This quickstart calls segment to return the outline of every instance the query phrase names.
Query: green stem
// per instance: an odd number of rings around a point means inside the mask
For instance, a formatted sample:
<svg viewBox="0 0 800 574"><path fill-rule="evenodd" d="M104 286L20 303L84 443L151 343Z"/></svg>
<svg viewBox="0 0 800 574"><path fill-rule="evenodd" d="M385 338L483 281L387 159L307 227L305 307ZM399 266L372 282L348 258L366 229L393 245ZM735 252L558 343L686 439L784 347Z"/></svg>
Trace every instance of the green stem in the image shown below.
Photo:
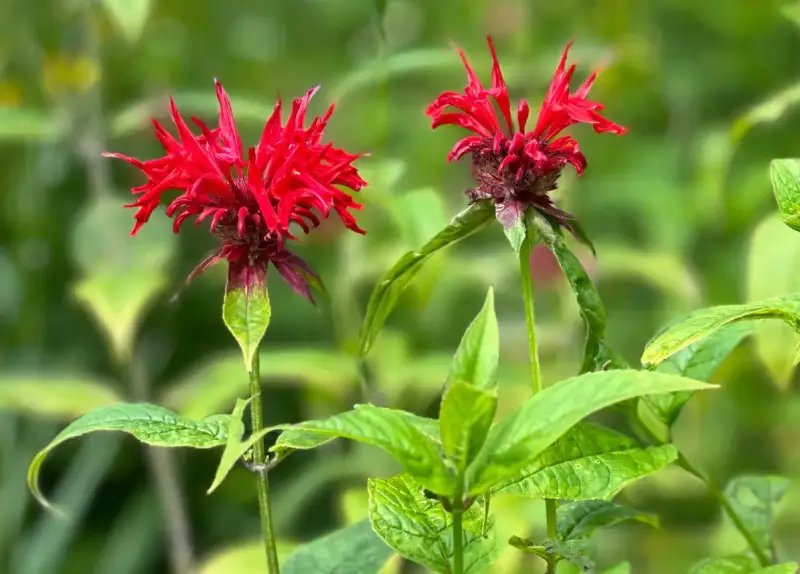
<svg viewBox="0 0 800 574"><path fill-rule="evenodd" d="M708 491L719 503L747 543L762 567L772 566L772 561L756 540L753 534L743 520L732 506L727 498L711 479L707 478L700 470L693 466L683 454L678 450L677 464L683 469L700 480L705 484ZM650 427L647 423L638 416L634 416L633 421L654 443L661 445L666 444Z"/></svg>
<svg viewBox="0 0 800 574"><path fill-rule="evenodd" d="M771 559L758 543L753 534L742 519L731 505L728 499L720 489L689 462L683 454L679 452L677 461L680 467L705 483L709 492L720 504L724 510L746 541L748 545L753 552L762 567L767 567L773 564Z"/></svg>
<svg viewBox="0 0 800 574"><path fill-rule="evenodd" d="M463 574L463 512L463 504L462 495L454 497L452 511L453 547L453 574Z"/></svg>
<svg viewBox="0 0 800 574"><path fill-rule="evenodd" d="M519 255L520 265L520 272L528 338L529 344L529 352L532 375L532 387L534 396L542 390L542 384L538 350L535 329L535 320L533 288L530 259L534 243L532 235L533 231L526 223L526 237L521 247Z"/></svg>
<svg viewBox="0 0 800 574"><path fill-rule="evenodd" d="M542 380L535 326L535 319L531 257L532 252L535 244L533 230L528 221L528 214L524 214L526 231L526 235L519 253L520 267L520 272L529 346L529 353L532 375L532 389L534 396L542 391ZM547 534L549 538L555 539L557 535L556 512L556 501L551 499L545 499ZM547 574L556 574L556 558L552 556L547 559Z"/></svg>
<svg viewBox="0 0 800 574"><path fill-rule="evenodd" d="M545 499L546 509L547 531L548 538L555 540L557 537L557 522L556 518L557 504L555 500L551 499ZM547 560L547 574L556 574L556 557L551 555Z"/></svg>
<svg viewBox="0 0 800 574"><path fill-rule="evenodd" d="M257 493L262 532L266 553L269 574L279 574L280 570L278 559L269 498L269 487L267 470L257 470ZM260 377L260 368L259 353L255 352L249 375L251 401L250 405L252 433L258 433L263 427ZM263 439L256 441L253 447L253 461L257 468L266 464L265 449Z"/></svg>

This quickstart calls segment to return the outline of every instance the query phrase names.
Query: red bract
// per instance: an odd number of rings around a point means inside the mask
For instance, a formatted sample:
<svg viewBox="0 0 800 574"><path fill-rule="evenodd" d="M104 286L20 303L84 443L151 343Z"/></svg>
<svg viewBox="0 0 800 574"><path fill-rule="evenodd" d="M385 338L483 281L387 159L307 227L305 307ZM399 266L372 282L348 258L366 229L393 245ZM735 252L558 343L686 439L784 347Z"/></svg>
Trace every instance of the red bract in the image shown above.
<svg viewBox="0 0 800 574"><path fill-rule="evenodd" d="M267 121L257 145L244 150L235 122L229 98L217 80L216 93L220 108L218 128L211 129L195 117L190 118L201 134L194 135L170 98L171 115L179 136L176 140L157 120L153 120L156 135L167 153L164 157L143 161L117 153L103 154L122 159L141 170L147 177L146 183L131 190L140 197L125 207L137 207L133 236L158 206L165 191L176 190L183 192L167 206L167 216L174 218L173 230L177 233L186 218L195 217L195 225L209 219L210 231L221 239L222 245L195 268L190 280L221 259L229 260L229 287L248 285L262 277L271 261L294 291L311 300L308 282L317 277L305 262L285 248L285 240L297 239L289 229L293 222L307 234L334 210L348 229L364 234L350 211L362 208L340 186L357 191L366 185L352 162L361 155L352 155L321 141L324 129L334 109L332 104L323 117L314 119L308 128L304 127L307 108L318 87L309 90L303 97L294 100L286 124L282 124L280 99Z"/></svg>
<svg viewBox="0 0 800 574"><path fill-rule="evenodd" d="M572 164L580 176L586 166L586 160L575 140L569 136L556 137L562 130L576 123L591 124L597 133L623 134L628 130L601 116L602 105L586 98L598 72L593 72L578 89L571 94L569 84L575 69L575 64L565 69L568 52L572 42L567 45L546 94L533 130L526 131L530 110L526 99L520 100L516 114L517 126L514 125L507 86L503 77L492 40L487 37L493 62L491 89L485 89L473 71L462 50L457 50L468 73L468 84L463 93L443 92L425 111L433 120L432 129L444 125L457 125L475 133L458 141L448 155L448 161L456 160L469 153L472 157L472 173L479 186L466 192L471 201L489 198L495 202L498 219L507 227L512 226L529 205L574 233L571 215L555 207L548 193L556 188L559 175L566 164ZM444 112L451 107L458 111Z"/></svg>

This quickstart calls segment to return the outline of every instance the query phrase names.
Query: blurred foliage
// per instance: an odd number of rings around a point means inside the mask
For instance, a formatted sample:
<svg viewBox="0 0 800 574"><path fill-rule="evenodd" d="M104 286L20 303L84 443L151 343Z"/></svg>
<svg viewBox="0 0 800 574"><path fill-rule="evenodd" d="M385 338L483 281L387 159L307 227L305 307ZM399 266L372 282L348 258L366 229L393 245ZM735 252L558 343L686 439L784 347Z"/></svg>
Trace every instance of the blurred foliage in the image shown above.
<svg viewBox="0 0 800 574"><path fill-rule="evenodd" d="M315 309L274 280L270 294L275 311L262 350L267 425L329 416L359 401L359 373L352 357L368 293L402 251L420 247L443 222L463 208L468 168L444 162L456 130L431 130L423 109L437 93L462 88L466 76L450 42L463 46L484 79L490 70L483 35L493 33L513 97L541 98L565 42L574 37L579 76L604 65L593 94L630 133L622 138L595 138L589 129L575 131L590 164L584 178L565 177L559 199L580 218L599 249L596 262L586 258L608 310L608 342L633 362L657 327L695 306L743 302L796 289L794 237L777 229L768 168L770 158L798 156L800 5L787 2L568 0L560 2L421 0L297 0L293 2L138 0L1 0L0 31L0 166L0 502L0 571L15 574L157 573L170 571L168 529L149 457L130 439L100 435L58 448L42 471L42 488L71 518L62 521L35 507L25 489L25 466L69 418L122 397L159 401L192 419L230 410L246 388L238 354L219 316L225 271L217 267L184 289L185 276L215 243L206 233L188 230L173 240L166 221L154 221L135 240L128 237L133 213L119 208L139 179L126 165L99 157L105 149L151 158L159 151L148 118L165 118L170 94L185 113L212 120L217 112L211 81L218 76L229 91L244 138L256 138L277 95L290 99L318 82L324 86L314 110L337 101L328 136L349 149L373 153L359 163L371 185L362 192L364 238L345 236L326 224L299 249L328 284L333 304ZM524 323L514 256L496 225L437 256L401 298L369 357L369 372L382 403L424 414L435 414L450 358L489 284L494 284L501 339L500 416L527 396ZM785 560L800 558L799 402L794 366L780 361L796 343L787 327L776 323L736 350L715 376L725 391L693 397L677 422L675 442L721 483L740 472L786 474L793 478L774 533ZM624 526L604 532L597 543L600 571L646 573L684 572L706 555L736 555L744 545L705 492L680 473L661 472L622 491L624 502L661 516L661 530ZM392 462L357 445L334 443L317 452L296 455L273 472L277 526L284 550L343 525L341 508L347 498L349 522L366 517L366 501L345 496L372 476L391 476ZM192 550L200 572L258 571L261 557L248 546L259 530L255 493L247 474L236 468L215 494L205 496L217 460L201 452L178 452L174 465L188 512ZM534 263L545 382L573 375L581 363L582 324L568 285L544 256ZM538 501L496 500L498 539L544 532ZM509 548L498 562L498 572L531 571L538 562Z"/></svg>

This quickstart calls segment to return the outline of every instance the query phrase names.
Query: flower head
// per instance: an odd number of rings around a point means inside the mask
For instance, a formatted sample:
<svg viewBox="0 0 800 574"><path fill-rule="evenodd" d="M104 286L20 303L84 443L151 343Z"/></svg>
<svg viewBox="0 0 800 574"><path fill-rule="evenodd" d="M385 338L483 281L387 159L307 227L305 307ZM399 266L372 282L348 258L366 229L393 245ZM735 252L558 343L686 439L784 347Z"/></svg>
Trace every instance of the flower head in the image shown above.
<svg viewBox="0 0 800 574"><path fill-rule="evenodd" d="M462 51L458 51L468 74L468 84L462 93L444 92L425 111L431 117L433 129L443 125L457 125L474 133L457 142L448 154L447 161L454 161L469 153L472 157L472 172L478 186L466 192L471 201L491 198L496 206L497 217L507 227L511 227L528 207L533 207L551 220L573 232L573 216L555 207L548 193L556 188L558 179L564 167L571 163L580 176L587 164L577 142L570 136L558 136L566 127L579 123L591 124L597 133L609 132L622 136L627 129L601 116L602 105L586 98L598 72L592 73L578 89L571 93L569 84L575 69L574 64L566 68L567 55L572 42L566 46L532 129L528 132L530 109L526 99L521 99L517 107L515 127L507 86L503 77L492 40L487 37L493 63L491 88L485 89L478 79ZM449 107L456 111L446 112Z"/></svg>
<svg viewBox="0 0 800 574"><path fill-rule="evenodd" d="M198 265L188 279L195 277L223 258L229 261L229 286L247 285L264 278L270 261L293 290L311 300L309 282L317 277L304 261L286 249L285 241L297 239L290 228L292 223L307 233L334 210L347 229L364 234L350 211L362 208L340 186L357 191L366 185L351 162L361 156L349 154L329 143L321 143L323 132L335 106L330 106L324 116L315 119L305 128L305 118L309 102L319 88L310 89L304 96L293 101L286 124L282 124L280 99L265 124L258 145L244 149L235 123L230 101L221 84L216 81L216 93L220 108L218 126L212 129L196 117L191 118L201 135L195 135L181 116L174 101L170 99L171 116L178 134L177 140L157 120L153 120L156 135L165 150L164 157L145 161L115 153L104 154L122 159L141 170L148 181L131 192L139 198L125 206L137 208L132 235L136 233L159 205L165 192L175 190L182 193L167 206L166 214L174 220L173 228L176 234L186 219L194 217L196 226L208 219L210 229L221 241L221 246Z"/></svg>

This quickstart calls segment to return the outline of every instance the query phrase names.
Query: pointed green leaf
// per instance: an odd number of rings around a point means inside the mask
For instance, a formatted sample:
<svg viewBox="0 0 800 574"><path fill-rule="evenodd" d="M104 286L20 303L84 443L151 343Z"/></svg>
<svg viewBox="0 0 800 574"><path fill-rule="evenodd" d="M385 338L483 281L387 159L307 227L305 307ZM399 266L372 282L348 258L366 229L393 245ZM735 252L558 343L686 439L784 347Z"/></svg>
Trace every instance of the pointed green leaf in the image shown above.
<svg viewBox="0 0 800 574"><path fill-rule="evenodd" d="M622 562L608 569L604 570L602 574L631 574L631 567L629 562Z"/></svg>
<svg viewBox="0 0 800 574"><path fill-rule="evenodd" d="M547 539L541 542L537 542L532 540L513 536L509 541L510 545L524 552L538 556L545 560L554 556L557 563L564 560L576 566L583 572L593 571L595 566L593 561L586 556L585 544L584 541L575 540L561 541Z"/></svg>
<svg viewBox="0 0 800 574"><path fill-rule="evenodd" d="M739 476L730 481L726 488L724 493L730 504L752 533L760 547L764 550L767 555L772 555L772 530L775 509L777 505L787 492L789 485L789 480L779 476Z"/></svg>
<svg viewBox="0 0 800 574"><path fill-rule="evenodd" d="M747 271L747 301L756 301L800 291L800 234L784 225L776 213L761 221L755 229L751 238ZM790 328L780 322L762 321L755 324L755 340L757 353L778 388L785 390L791 383L796 363L796 353L800 340L800 336Z"/></svg>
<svg viewBox="0 0 800 574"><path fill-rule="evenodd" d="M425 496L423 488L408 475L400 475L387 480L370 478L368 482L370 520L375 531L385 542L401 555L436 572L450 573L453 552L452 517L438 501ZM484 518L482 506L474 503L463 515L463 534L464 574L482 572L497 556L494 527L492 519L484 530Z"/></svg>
<svg viewBox="0 0 800 574"><path fill-rule="evenodd" d="M557 383L531 398L504 418L492 428L480 453L467 472L470 494L482 493L494 485L513 477L534 460L548 447L582 419L596 411L628 399L651 394L684 390L698 390L714 388L714 386L689 379L659 373L629 370L615 370L581 375Z"/></svg>
<svg viewBox="0 0 800 574"><path fill-rule="evenodd" d="M776 318L784 321L796 330L800 329L800 293L746 304L714 306L698 310L662 330L648 343L640 361L645 365L656 365L695 342L699 341L725 326L745 320Z"/></svg>
<svg viewBox="0 0 800 574"><path fill-rule="evenodd" d="M751 323L736 323L718 330L707 337L690 345L658 365L658 371L703 381L708 381L716 370L737 345L755 329ZM663 424L670 428L687 402L692 395L693 391L644 396L642 400Z"/></svg>
<svg viewBox="0 0 800 574"><path fill-rule="evenodd" d="M589 500L576 502L560 506L557 511L557 529L559 537L563 540L586 538L590 537L596 529L613 526L625 522L638 522L659 528L659 520L656 515L644 512L608 501L600 500Z"/></svg>
<svg viewBox="0 0 800 574"><path fill-rule="evenodd" d="M497 371L499 359L499 330L494 308L494 297L493 290L490 286L482 309L467 329L455 354L450 372L447 381L459 381L473 385L483 390L496 393L497 381Z"/></svg>
<svg viewBox="0 0 800 574"><path fill-rule="evenodd" d="M524 217L519 217L511 224L513 225L507 227L503 224L503 230L506 237L515 253L519 254L526 239L527 233Z"/></svg>
<svg viewBox="0 0 800 574"><path fill-rule="evenodd" d="M281 569L282 574L304 574L308 573L331 574L377 574L393 553L391 548L384 543L373 531L368 521L364 520L334 532L296 549L286 560Z"/></svg>
<svg viewBox="0 0 800 574"><path fill-rule="evenodd" d="M497 406L497 398L490 393L460 381L453 381L447 389L443 398L440 413L441 439L445 454L455 465L459 472L463 472L482 447L493 421Z"/></svg>
<svg viewBox="0 0 800 574"><path fill-rule="evenodd" d="M278 427L286 429L280 436L271 451L280 453L289 449L305 449L314 448L335 438L343 438L376 446L388 452L414 477L432 491L444 495L452 494L453 480L443 462L441 444L428 433L430 424L425 419L400 411L367 405L356 405L354 410L344 412L325 419Z"/></svg>
<svg viewBox="0 0 800 574"><path fill-rule="evenodd" d="M569 248L560 232L556 230L542 217L537 215L531 218L531 228L536 237L536 241L548 247L554 255L568 280L575 295L586 326L586 335L584 355L581 371L582 373L600 370L608 359L603 352L605 345L604 341L606 324L605 308L593 283L578 259Z"/></svg>
<svg viewBox="0 0 800 574"><path fill-rule="evenodd" d="M229 284L224 298L223 309L223 319L227 327L238 343L243 353L246 368L250 371L254 356L270 322L271 308L266 283L262 281L256 281L251 285L233 286Z"/></svg>
<svg viewBox="0 0 800 574"><path fill-rule="evenodd" d="M130 42L134 42L138 40L141 35L149 15L152 8L152 0L102 0L102 4L120 30Z"/></svg>
<svg viewBox="0 0 800 574"><path fill-rule="evenodd" d="M677 458L677 450L671 445L643 447L633 440L611 429L585 422L580 422L546 449L533 461L512 477L492 488L491 492L538 498L569 500L609 499L630 483L660 470Z"/></svg>
<svg viewBox="0 0 800 574"><path fill-rule="evenodd" d="M429 258L440 250L476 232L494 217L494 208L491 203L480 202L471 205L451 220L446 227L439 232L419 250L406 253L379 281L369 300L364 321L361 328L359 347L359 356L364 357L368 353L389 315L405 289L419 270Z"/></svg>
<svg viewBox="0 0 800 574"><path fill-rule="evenodd" d="M123 400L111 387L111 383L78 375L60 374L28 373L21 372L16 374L10 373L0 376L0 411L6 410L59 420L72 419L95 409L119 403Z"/></svg>
<svg viewBox="0 0 800 574"><path fill-rule="evenodd" d="M120 431L130 434L143 443L155 446L168 447L188 447L202 449L210 448L222 445L226 442L230 417L226 415L213 415L199 421L184 418L161 406L143 403L133 404L122 403L92 411L75 420L63 430L43 449L36 454L28 469L28 485L33 495L44 507L52 508L41 493L38 486L38 474L45 459L51 450L67 440L97 431Z"/></svg>
<svg viewBox="0 0 800 574"><path fill-rule="evenodd" d="M207 491L208 494L212 493L222 482L238 460L244 455L247 450L253 444L246 444L241 441L245 431L245 427L242 419L244 411L251 399L242 400L238 399L229 420L228 433L227 440L212 484Z"/></svg>

